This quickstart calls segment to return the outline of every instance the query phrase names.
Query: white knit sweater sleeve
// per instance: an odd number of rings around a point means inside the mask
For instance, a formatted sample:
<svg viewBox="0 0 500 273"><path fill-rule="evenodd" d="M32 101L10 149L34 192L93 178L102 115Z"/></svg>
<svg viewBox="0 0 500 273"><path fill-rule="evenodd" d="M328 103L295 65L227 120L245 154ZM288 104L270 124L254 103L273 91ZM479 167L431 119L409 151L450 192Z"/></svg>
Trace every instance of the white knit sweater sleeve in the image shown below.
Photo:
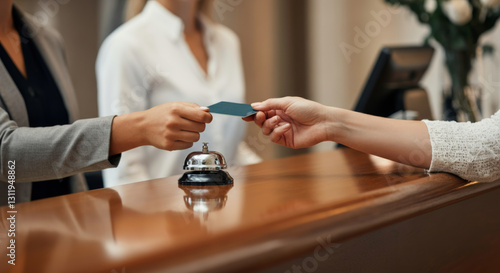
<svg viewBox="0 0 500 273"><path fill-rule="evenodd" d="M424 120L429 132L432 148L432 160L429 172L447 172L455 174L467 180L472 181L490 182L500 180L500 111L491 117L476 123L464 123Z"/></svg>

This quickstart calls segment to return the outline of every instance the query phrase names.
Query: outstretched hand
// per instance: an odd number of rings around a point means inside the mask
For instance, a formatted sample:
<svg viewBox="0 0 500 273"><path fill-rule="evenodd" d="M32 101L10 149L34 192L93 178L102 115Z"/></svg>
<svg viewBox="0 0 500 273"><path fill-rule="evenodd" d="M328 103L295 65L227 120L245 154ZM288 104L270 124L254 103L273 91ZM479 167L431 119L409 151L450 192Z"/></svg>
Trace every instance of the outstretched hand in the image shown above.
<svg viewBox="0 0 500 273"><path fill-rule="evenodd" d="M200 138L200 133L204 131L207 123L212 122L212 116L206 107L201 107L194 103L176 102L174 103L167 103L157 106L145 111L130 113L115 117L113 121L110 148L110 155L114 155L140 146L149 145L160 149L172 151L186 149L192 147L194 142L197 142Z"/></svg>
<svg viewBox="0 0 500 273"><path fill-rule="evenodd" d="M413 166L424 168L429 168L432 158L432 149L429 134L425 123L420 121L397 120L379 117L338 108L330 107L298 97L284 97L286 98L269 99L263 102L251 104L253 108L259 112L252 118L244 119L248 121L254 121L273 142L292 148L300 148L309 147L324 141L331 141L343 144L357 150Z"/></svg>
<svg viewBox="0 0 500 273"><path fill-rule="evenodd" d="M171 151L176 150L182 150L192 147L194 142L197 142L200 138L200 133L204 131L207 123L212 122L212 115L208 112L208 108L202 108L198 105L194 103L180 102L174 103L166 103L152 108L146 111L147 122L150 124L145 129L143 133L147 140L147 144L162 149Z"/></svg>
<svg viewBox="0 0 500 273"><path fill-rule="evenodd" d="M297 97L287 97L281 98L269 99L263 102L252 104L253 109L260 111L255 116L243 119L247 121L254 121L262 130L263 134L268 135L272 141L278 144L292 148L302 148L309 147L324 141L328 140L328 128L325 123L328 121L328 107L312 101Z"/></svg>

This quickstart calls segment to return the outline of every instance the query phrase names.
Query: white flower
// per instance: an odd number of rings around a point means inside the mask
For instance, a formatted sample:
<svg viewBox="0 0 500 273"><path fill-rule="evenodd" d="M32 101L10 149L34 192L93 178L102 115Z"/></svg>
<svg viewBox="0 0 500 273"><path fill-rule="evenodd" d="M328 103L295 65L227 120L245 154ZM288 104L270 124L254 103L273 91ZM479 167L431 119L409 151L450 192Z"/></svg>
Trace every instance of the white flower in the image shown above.
<svg viewBox="0 0 500 273"><path fill-rule="evenodd" d="M437 7L437 3L436 0L426 0L425 3L425 9L428 13L433 14ZM500 1L500 0L497 0L499 1Z"/></svg>
<svg viewBox="0 0 500 273"><path fill-rule="evenodd" d="M481 3L486 7L490 8L494 8L500 6L500 0L481 0Z"/></svg>
<svg viewBox="0 0 500 273"><path fill-rule="evenodd" d="M442 3L444 12L453 23L459 25L465 25L471 20L472 16L472 7L467 0L449 0Z"/></svg>

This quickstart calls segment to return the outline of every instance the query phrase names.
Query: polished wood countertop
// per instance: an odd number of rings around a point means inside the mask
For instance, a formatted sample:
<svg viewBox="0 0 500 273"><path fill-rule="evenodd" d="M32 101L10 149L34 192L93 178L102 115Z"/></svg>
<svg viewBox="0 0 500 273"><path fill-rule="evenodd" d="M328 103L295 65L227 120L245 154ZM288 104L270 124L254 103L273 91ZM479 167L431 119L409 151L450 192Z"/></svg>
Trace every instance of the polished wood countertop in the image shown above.
<svg viewBox="0 0 500 273"><path fill-rule="evenodd" d="M481 194L499 187L499 183L469 183L449 174L428 174L423 171L349 149L341 149L322 153L318 153L267 161L255 165L231 168L227 171L234 177L234 186L216 187L179 187L178 176L74 194L16 205L16 266L9 265L6 258L8 243L8 207L0 207L1 220L0 224L1 254L0 272L76 272L234 272L255 271L313 250L318 245L327 246L377 229Z"/></svg>

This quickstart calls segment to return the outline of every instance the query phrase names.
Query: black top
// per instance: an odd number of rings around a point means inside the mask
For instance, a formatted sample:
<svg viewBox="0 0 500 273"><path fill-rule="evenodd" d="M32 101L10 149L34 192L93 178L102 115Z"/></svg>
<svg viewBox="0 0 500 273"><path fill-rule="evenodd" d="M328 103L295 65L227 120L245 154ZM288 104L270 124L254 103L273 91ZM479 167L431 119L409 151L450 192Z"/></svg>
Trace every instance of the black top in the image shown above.
<svg viewBox="0 0 500 273"><path fill-rule="evenodd" d="M24 100L28 114L30 127L43 127L68 124L69 120L68 113L59 89L45 61L39 51L35 43L30 35L19 11L13 9L14 26L20 35L21 45L27 77L24 77L5 50L0 42L0 58L20 92ZM32 184L32 200L51 197L71 193L68 177L63 179L38 182Z"/></svg>

